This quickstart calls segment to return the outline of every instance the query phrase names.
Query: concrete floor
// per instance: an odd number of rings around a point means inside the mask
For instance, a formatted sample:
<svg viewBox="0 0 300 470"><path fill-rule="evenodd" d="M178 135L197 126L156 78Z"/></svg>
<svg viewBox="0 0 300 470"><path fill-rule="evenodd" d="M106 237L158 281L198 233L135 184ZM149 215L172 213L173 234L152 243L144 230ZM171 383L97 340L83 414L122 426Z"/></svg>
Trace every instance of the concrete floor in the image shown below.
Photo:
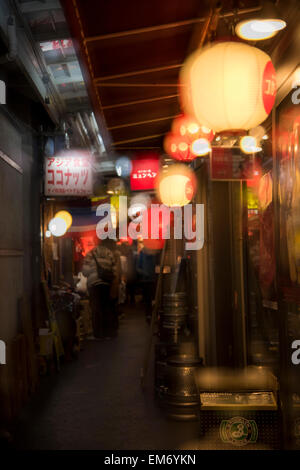
<svg viewBox="0 0 300 470"><path fill-rule="evenodd" d="M64 365L60 373L43 379L38 392L24 410L16 425L14 447L18 449L57 449L61 450L86 449L124 450L141 449L176 449L185 447L185 443L198 439L198 422L178 422L167 420L155 403L153 391L153 370L150 370L146 390L142 391L139 378L145 344L149 330L142 311L135 310L126 313L125 318L121 320L118 337L111 340L104 340L100 342L86 341L78 360Z"/></svg>

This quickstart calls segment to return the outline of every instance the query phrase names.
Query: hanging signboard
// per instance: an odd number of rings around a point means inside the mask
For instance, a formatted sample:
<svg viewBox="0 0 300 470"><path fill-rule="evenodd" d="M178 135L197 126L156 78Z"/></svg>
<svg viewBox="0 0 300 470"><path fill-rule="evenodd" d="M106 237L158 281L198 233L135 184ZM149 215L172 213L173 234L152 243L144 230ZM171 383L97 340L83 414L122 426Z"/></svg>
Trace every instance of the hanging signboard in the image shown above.
<svg viewBox="0 0 300 470"><path fill-rule="evenodd" d="M49 157L45 158L44 172L45 192L45 196L75 196L80 197L91 196L93 189L92 159L89 153L75 151L77 152L65 152L57 156Z"/></svg>
<svg viewBox="0 0 300 470"><path fill-rule="evenodd" d="M227 148L221 147L219 148L213 148L210 163L211 161L211 179L216 180L246 180L254 178L254 159L253 155L242 154L239 148Z"/></svg>
<svg viewBox="0 0 300 470"><path fill-rule="evenodd" d="M155 185L155 179L159 171L159 161L157 155L152 156L147 157L133 160L132 163L132 168L130 176L130 185L132 191L143 190L150 190L154 189Z"/></svg>

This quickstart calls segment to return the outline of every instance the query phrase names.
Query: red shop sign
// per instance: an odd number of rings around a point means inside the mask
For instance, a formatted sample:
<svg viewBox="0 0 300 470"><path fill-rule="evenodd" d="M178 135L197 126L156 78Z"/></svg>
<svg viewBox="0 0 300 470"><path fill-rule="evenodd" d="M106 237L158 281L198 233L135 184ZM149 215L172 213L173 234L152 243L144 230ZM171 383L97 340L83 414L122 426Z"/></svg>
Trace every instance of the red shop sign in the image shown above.
<svg viewBox="0 0 300 470"><path fill-rule="evenodd" d="M155 179L159 171L159 163L158 156L147 157L133 160L132 163L132 168L130 178L130 185L132 191L143 190L149 190L154 189L155 185Z"/></svg>

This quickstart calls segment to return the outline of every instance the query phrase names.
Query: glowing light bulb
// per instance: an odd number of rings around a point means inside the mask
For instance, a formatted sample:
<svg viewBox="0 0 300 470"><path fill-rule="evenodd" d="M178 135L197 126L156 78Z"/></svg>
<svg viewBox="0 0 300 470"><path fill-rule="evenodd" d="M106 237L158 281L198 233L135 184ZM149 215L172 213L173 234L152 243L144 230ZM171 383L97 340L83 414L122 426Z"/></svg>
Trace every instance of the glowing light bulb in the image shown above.
<svg viewBox="0 0 300 470"><path fill-rule="evenodd" d="M268 39L276 35L278 31L283 30L286 26L286 22L280 19L264 19L260 20L256 19L252 19L243 21L237 24L236 29L236 34L240 37L244 39L253 40L261 40Z"/></svg>
<svg viewBox="0 0 300 470"><path fill-rule="evenodd" d="M67 211L59 211L55 216L55 218L60 218L66 221L67 229L69 229L71 227L72 223L72 218L71 214Z"/></svg>
<svg viewBox="0 0 300 470"><path fill-rule="evenodd" d="M199 132L199 127L196 123L192 123L188 125L188 132L191 134L195 134Z"/></svg>
<svg viewBox="0 0 300 470"><path fill-rule="evenodd" d="M247 154L255 153L258 152L262 150L262 148L257 146L257 140L255 137L251 136L245 136L241 138L240 143L240 147L243 152Z"/></svg>
<svg viewBox="0 0 300 470"><path fill-rule="evenodd" d="M57 237L63 236L66 233L67 229L67 225L64 219L58 217L54 217L49 223L49 230L51 233L53 235Z"/></svg>
<svg viewBox="0 0 300 470"><path fill-rule="evenodd" d="M192 143L191 150L194 155L201 156L208 154L211 150L211 148L210 144L208 140L203 138L199 138L201 139L197 139Z"/></svg>
<svg viewBox="0 0 300 470"><path fill-rule="evenodd" d="M185 151L188 149L188 144L184 142L179 143L179 147L178 145L179 150L184 152Z"/></svg>

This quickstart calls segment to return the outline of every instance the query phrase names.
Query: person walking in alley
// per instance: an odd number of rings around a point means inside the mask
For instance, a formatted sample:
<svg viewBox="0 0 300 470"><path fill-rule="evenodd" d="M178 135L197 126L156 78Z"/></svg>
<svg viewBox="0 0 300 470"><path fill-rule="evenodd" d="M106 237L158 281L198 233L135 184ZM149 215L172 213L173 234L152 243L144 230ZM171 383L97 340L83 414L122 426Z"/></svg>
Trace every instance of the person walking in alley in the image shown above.
<svg viewBox="0 0 300 470"><path fill-rule="evenodd" d="M87 278L87 284L92 314L92 318L94 337L98 339L115 336L116 331L116 323L114 317L114 300L111 296L111 292L116 281L117 275L117 267L114 254L112 250L104 240L88 253L84 259L82 271Z"/></svg>
<svg viewBox="0 0 300 470"><path fill-rule="evenodd" d="M150 323L152 314L153 302L155 294L155 286L156 280L155 267L158 262L158 258L159 254L157 250L153 250L146 248L140 241L138 250L137 269L137 273L140 279L140 284L142 288L143 296L143 300L145 308L146 321Z"/></svg>

